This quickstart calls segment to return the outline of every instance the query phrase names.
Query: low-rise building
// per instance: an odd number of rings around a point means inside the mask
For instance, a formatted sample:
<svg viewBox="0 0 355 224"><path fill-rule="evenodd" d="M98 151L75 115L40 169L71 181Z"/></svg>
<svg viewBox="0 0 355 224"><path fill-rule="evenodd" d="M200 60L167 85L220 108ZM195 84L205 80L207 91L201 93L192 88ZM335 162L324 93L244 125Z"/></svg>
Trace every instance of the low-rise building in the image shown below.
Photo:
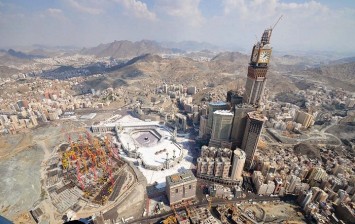
<svg viewBox="0 0 355 224"><path fill-rule="evenodd" d="M170 205L174 204L195 198L196 194L196 188L197 180L193 173L189 170L184 171L184 172L171 175L166 177L166 193L169 200Z"/></svg>

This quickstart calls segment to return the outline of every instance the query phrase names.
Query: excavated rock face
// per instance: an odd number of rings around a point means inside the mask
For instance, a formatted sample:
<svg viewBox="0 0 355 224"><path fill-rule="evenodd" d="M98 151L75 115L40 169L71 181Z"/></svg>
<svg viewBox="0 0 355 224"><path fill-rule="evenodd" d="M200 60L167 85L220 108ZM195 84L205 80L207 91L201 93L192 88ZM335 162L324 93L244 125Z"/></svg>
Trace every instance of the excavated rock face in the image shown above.
<svg viewBox="0 0 355 224"><path fill-rule="evenodd" d="M317 159L321 160L320 152L317 146L309 144L310 143L300 143L296 145L295 145L293 149L295 153L295 154L300 155L306 155L310 158L315 159Z"/></svg>

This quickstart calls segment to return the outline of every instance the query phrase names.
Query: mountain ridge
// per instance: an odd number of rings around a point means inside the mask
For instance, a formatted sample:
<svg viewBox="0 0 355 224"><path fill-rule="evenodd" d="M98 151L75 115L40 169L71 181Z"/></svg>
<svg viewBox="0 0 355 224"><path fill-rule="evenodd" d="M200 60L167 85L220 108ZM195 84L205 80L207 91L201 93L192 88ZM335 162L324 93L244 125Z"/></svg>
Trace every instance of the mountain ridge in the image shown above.
<svg viewBox="0 0 355 224"><path fill-rule="evenodd" d="M121 40L105 44L101 44L95 47L91 48L84 48L78 53L85 54L89 54L94 55L100 57L107 57L120 58L131 59L138 56L146 54L171 54L177 52L178 50L171 49L162 47L157 42L148 40L144 40L133 42L126 40Z"/></svg>

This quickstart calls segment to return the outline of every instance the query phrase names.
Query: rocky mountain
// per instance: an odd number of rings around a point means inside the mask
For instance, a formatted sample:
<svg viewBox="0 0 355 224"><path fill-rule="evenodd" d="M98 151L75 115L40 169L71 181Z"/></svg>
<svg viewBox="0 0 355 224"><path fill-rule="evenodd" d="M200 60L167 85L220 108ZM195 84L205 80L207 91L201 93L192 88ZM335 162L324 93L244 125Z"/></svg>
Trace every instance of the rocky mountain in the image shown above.
<svg viewBox="0 0 355 224"><path fill-rule="evenodd" d="M354 85L355 88L355 62L348 62L350 63L338 64L325 66L321 67L321 74L326 76L332 78L346 82L348 82L353 85Z"/></svg>
<svg viewBox="0 0 355 224"><path fill-rule="evenodd" d="M223 52L216 55L216 56L211 59L211 61L215 61L234 62L240 62L246 64L248 63L249 58L250 57L246 55L239 52Z"/></svg>
<svg viewBox="0 0 355 224"><path fill-rule="evenodd" d="M217 53L213 52L209 50L203 50L201 51L196 51L185 53L184 56L187 57L194 59L198 59L205 58L211 59L216 56Z"/></svg>
<svg viewBox="0 0 355 224"><path fill-rule="evenodd" d="M343 58L329 62L330 65L341 64L355 62L355 57L346 57L348 58Z"/></svg>
<svg viewBox="0 0 355 224"><path fill-rule="evenodd" d="M171 83L179 83L187 86L194 85L201 90L201 98L204 98L203 94L211 88L216 89L217 93L224 94L227 90L238 87L244 87L246 78L249 56L236 52L227 52L214 57L214 59L209 61L199 61L186 57L164 58L150 54L146 54L132 59L127 62L116 67L110 71L103 77L95 79L94 77L86 82L88 89L93 88L98 89L113 86L127 85L132 87L141 88L148 86L151 88L160 85L164 82ZM295 91L297 88L288 77L284 77L272 70L268 74L270 81L268 81L268 87L272 91Z"/></svg>
<svg viewBox="0 0 355 224"><path fill-rule="evenodd" d="M20 71L14 68L13 68L6 66L0 65L0 78L6 78L10 77L15 74L19 73Z"/></svg>
<svg viewBox="0 0 355 224"><path fill-rule="evenodd" d="M31 59L19 58L11 55L5 50L0 50L0 66L8 66L9 64L16 65L23 65L21 64L27 63L31 61Z"/></svg>
<svg viewBox="0 0 355 224"><path fill-rule="evenodd" d="M322 83L326 86L329 86L335 88L341 88L345 90L355 92L355 61L350 63L339 64L331 65L325 65L313 68L306 69L302 70L294 71L293 74L299 77L303 77L308 83L315 82Z"/></svg>
<svg viewBox="0 0 355 224"><path fill-rule="evenodd" d="M183 41L179 42L161 42L160 44L162 47L174 49L179 49L184 51L193 52L206 50L213 51L218 51L218 52L222 50L221 47L205 42L187 41Z"/></svg>
<svg viewBox="0 0 355 224"><path fill-rule="evenodd" d="M26 59L30 60L36 58L44 58L45 56L37 54L28 54L20 51L16 51L12 49L7 50L9 51L2 50L4 51L1 51L9 56L14 57L20 59Z"/></svg>
<svg viewBox="0 0 355 224"><path fill-rule="evenodd" d="M105 57L122 58L129 59L145 54L171 54L177 51L172 49L162 47L158 43L154 41L144 40L136 42L127 41L126 39L122 41L115 41L111 43L105 44L101 44L95 47L91 48L85 48L80 51L81 54L95 55L99 57Z"/></svg>

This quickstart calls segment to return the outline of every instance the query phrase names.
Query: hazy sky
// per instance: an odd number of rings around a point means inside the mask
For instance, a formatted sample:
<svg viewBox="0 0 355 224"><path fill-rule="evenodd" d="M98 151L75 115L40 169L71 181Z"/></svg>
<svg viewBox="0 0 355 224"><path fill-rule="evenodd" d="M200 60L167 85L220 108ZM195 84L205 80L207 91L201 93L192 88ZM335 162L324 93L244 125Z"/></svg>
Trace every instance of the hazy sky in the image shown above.
<svg viewBox="0 0 355 224"><path fill-rule="evenodd" d="M185 40L206 41L217 45L250 48L257 38L259 39L264 29L274 24L280 15L285 15L273 32L272 41L274 49L283 50L314 50L348 52L355 52L355 0L320 0L316 1L302 0L30 0L0 0L0 47L22 46L35 44L54 45L95 46L99 44L125 39L135 41L143 39L148 39L160 41L181 41Z"/></svg>

